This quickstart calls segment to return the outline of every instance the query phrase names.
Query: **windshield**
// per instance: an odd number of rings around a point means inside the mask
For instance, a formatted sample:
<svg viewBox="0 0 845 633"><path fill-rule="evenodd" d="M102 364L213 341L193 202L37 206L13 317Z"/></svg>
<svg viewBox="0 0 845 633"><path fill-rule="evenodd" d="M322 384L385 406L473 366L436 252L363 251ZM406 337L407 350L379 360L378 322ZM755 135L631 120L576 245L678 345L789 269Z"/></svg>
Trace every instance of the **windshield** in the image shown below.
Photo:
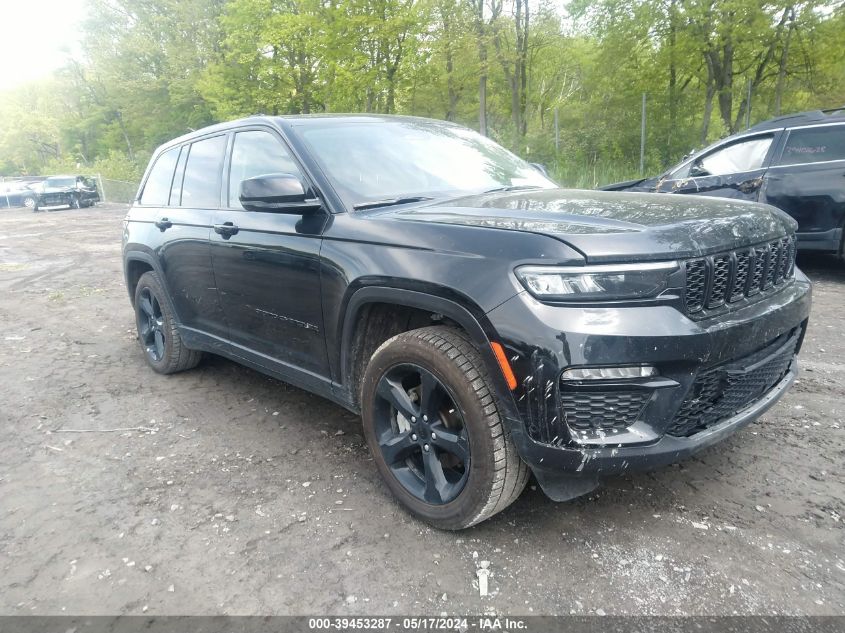
<svg viewBox="0 0 845 633"><path fill-rule="evenodd" d="M57 177L55 178L47 178L43 186L48 187L76 187L76 179L73 177Z"/></svg>
<svg viewBox="0 0 845 633"><path fill-rule="evenodd" d="M478 192L507 187L530 187L553 188L555 184L532 166L492 141L470 130L456 125L409 119L340 120L316 119L297 126L297 132L306 142L328 177L344 199L354 205L375 201L416 196L432 197Z"/></svg>

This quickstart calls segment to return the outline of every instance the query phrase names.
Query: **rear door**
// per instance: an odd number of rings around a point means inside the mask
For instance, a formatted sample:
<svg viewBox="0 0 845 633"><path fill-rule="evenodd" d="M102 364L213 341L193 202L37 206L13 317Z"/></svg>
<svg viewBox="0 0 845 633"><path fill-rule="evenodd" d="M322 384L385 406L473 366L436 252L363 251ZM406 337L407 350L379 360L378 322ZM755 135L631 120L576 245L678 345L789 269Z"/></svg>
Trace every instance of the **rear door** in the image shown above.
<svg viewBox="0 0 845 633"><path fill-rule="evenodd" d="M277 363L324 378L329 376L320 293L320 256L321 234L329 214L321 212L306 216L266 211L245 211L238 200L240 182L246 178L275 173L295 174L308 185L299 166L281 137L270 128L244 128L234 133L226 169L224 208L216 213L214 223L216 229L211 235L213 264L221 303L229 325L229 336L241 353L256 362L283 372Z"/></svg>
<svg viewBox="0 0 845 633"><path fill-rule="evenodd" d="M768 133L738 139L728 142L684 165L667 178L659 182L656 191L667 193L681 193L750 200L757 200L763 183L763 178L774 148L775 133Z"/></svg>
<svg viewBox="0 0 845 633"><path fill-rule="evenodd" d="M220 179L227 137L224 133L165 151L157 160L150 173L136 209L144 209L144 216L152 225L151 234L169 293L180 322L184 327L226 338L227 330L215 287L210 250L209 237L213 216L220 204Z"/></svg>
<svg viewBox="0 0 845 633"><path fill-rule="evenodd" d="M782 209L798 221L799 248L814 250L837 251L840 247L845 216L845 124L830 124L789 130L781 151L768 172L762 200Z"/></svg>

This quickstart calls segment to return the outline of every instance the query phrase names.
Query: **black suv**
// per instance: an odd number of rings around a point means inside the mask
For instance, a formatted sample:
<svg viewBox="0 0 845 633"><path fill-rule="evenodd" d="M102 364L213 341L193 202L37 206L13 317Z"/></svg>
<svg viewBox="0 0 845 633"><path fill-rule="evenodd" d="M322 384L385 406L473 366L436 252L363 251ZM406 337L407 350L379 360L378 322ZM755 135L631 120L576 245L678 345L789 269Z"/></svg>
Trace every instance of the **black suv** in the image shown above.
<svg viewBox="0 0 845 633"><path fill-rule="evenodd" d="M204 351L222 355L320 395L362 415L365 435L387 486L406 507L435 526L456 530L475 524L508 506L522 492L531 471L549 497L562 501L591 491L605 475L666 465L720 441L770 408L791 384L810 309L810 282L795 267L794 221L771 205L704 198L560 190L542 173L488 139L455 124L415 118L380 116L261 117L209 127L172 141L155 152L124 226L123 249L125 276L145 357L155 372L170 373L195 367Z"/></svg>
<svg viewBox="0 0 845 633"><path fill-rule="evenodd" d="M845 222L845 107L835 110L815 111L779 117L754 126L747 131L724 139L687 157L679 164L657 177L610 185L602 188L611 191L645 191L661 193L679 193L714 196L765 202L784 210L798 222L797 249L843 255L843 226Z"/></svg>

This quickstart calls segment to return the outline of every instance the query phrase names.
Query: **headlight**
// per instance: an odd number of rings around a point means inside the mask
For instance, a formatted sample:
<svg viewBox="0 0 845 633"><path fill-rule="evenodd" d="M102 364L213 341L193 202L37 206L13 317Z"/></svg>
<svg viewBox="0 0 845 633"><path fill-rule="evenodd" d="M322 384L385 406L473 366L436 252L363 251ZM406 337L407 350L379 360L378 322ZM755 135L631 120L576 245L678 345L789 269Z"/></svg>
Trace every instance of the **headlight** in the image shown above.
<svg viewBox="0 0 845 633"><path fill-rule="evenodd" d="M515 270L517 276L530 293L539 299L569 301L604 301L642 298L655 296L667 288L670 274L678 269L678 263L673 261L622 265L600 265L576 267L538 266L522 266Z"/></svg>

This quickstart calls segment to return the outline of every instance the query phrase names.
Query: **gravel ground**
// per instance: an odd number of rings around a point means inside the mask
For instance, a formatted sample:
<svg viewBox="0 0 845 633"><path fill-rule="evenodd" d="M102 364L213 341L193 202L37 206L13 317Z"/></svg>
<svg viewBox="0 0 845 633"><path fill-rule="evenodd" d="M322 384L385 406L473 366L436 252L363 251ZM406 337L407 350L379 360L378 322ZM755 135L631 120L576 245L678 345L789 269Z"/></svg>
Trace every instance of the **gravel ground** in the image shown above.
<svg viewBox="0 0 845 633"><path fill-rule="evenodd" d="M147 369L135 339L133 317L121 274L119 243L124 207L104 204L92 209L34 214L23 210L0 211L0 386L0 614L432 614L447 613L552 614L845 614L845 429L845 339L842 335L845 266L832 258L803 258L799 263L816 282L814 312L802 355L804 371L792 391L757 423L692 460L657 472L614 478L592 496L556 505L532 485L509 511L460 534L435 531L408 516L387 494L367 451L358 419L331 403L220 358L210 358L194 371L164 378ZM490 595L480 598L475 577L480 561L490 561Z"/></svg>

